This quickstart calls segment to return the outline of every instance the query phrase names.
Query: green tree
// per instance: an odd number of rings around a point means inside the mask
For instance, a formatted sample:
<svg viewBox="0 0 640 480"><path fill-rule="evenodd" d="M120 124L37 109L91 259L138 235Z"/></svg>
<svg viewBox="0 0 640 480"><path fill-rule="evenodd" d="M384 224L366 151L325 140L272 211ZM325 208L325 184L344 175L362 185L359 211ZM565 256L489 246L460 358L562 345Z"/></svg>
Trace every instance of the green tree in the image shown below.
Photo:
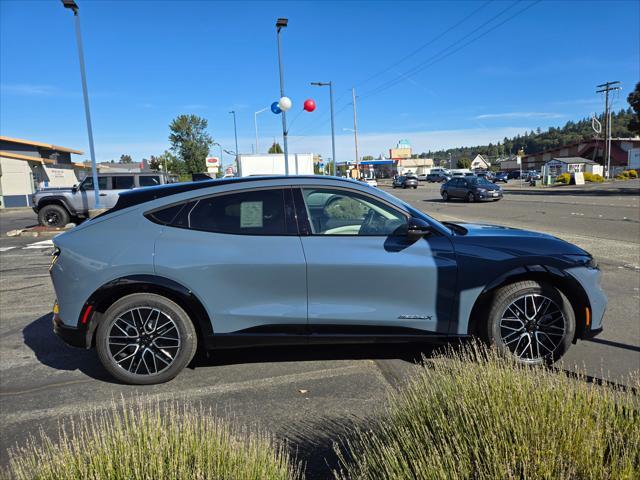
<svg viewBox="0 0 640 480"><path fill-rule="evenodd" d="M279 143L278 143L274 141L271 147L269 148L268 153L270 154L283 153L283 151Z"/></svg>
<svg viewBox="0 0 640 480"><path fill-rule="evenodd" d="M471 167L471 161L469 158L465 157L461 157L461 158L457 160L457 168L462 169L467 169Z"/></svg>
<svg viewBox="0 0 640 480"><path fill-rule="evenodd" d="M363 157L362 158L363 161L367 161L374 160L374 157L370 155L367 155Z"/></svg>
<svg viewBox="0 0 640 480"><path fill-rule="evenodd" d="M149 160L149 165L152 170L161 170L166 172L180 175L186 173L187 171L185 163L179 159L169 151L165 150L160 156L151 156Z"/></svg>
<svg viewBox="0 0 640 480"><path fill-rule="evenodd" d="M169 140L171 144L171 149L180 161L184 162L185 172L181 173L197 173L205 171L206 167L206 158L213 141L212 137L206 131L208 124L206 119L193 115L180 115L173 120L169 127L170 131Z"/></svg>
<svg viewBox="0 0 640 480"><path fill-rule="evenodd" d="M133 160L131 156L127 154L124 154L120 156L119 163L133 163Z"/></svg>
<svg viewBox="0 0 640 480"><path fill-rule="evenodd" d="M638 82L634 90L628 95L627 100L631 107L631 118L628 124L628 129L633 133L640 136L640 82Z"/></svg>

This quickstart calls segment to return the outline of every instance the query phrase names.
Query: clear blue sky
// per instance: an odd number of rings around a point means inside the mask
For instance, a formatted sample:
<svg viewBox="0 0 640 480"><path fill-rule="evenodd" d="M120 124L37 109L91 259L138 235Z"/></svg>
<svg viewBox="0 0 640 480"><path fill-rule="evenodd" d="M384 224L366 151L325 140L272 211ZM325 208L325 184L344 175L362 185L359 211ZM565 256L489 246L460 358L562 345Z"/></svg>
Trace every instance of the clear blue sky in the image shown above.
<svg viewBox="0 0 640 480"><path fill-rule="evenodd" d="M209 133L227 149L233 149L233 122L228 110L237 110L241 152L250 152L254 142L253 113L279 98L275 21L280 15L290 19L283 36L286 91L295 104L290 116L291 151L318 153L330 157L330 125L328 121L328 89L309 86L309 82L333 80L335 87L339 160L353 158L353 138L345 128L353 128L350 87L357 87L361 155L385 153L400 138L408 138L416 151L496 141L523 130L554 126L602 110L602 98L595 94L595 86L608 80L622 80L624 89L615 106L626 106L626 96L640 78L640 1L515 1L397 2L387 1L327 2L99 1L79 0L98 160L109 160L127 152L136 160L168 149L168 123L180 113L193 113L209 119ZM57 1L0 1L0 130L3 134L88 150L72 14ZM281 140L280 117L268 111L259 115L261 151L275 138ZM304 98L314 98L319 108L313 113L300 113Z"/></svg>

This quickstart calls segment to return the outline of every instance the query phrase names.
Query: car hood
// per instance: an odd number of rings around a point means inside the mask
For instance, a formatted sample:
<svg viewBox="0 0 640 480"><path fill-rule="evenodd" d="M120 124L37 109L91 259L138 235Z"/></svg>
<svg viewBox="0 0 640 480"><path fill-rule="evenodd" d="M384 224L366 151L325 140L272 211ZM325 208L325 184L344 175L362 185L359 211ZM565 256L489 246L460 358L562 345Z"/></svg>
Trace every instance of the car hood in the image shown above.
<svg viewBox="0 0 640 480"><path fill-rule="evenodd" d="M483 189L491 191L496 190L500 190L500 187L492 183L490 184L478 184L474 186L477 188L483 188Z"/></svg>
<svg viewBox="0 0 640 480"><path fill-rule="evenodd" d="M473 245L521 252L519 254L528 253L536 255L547 254L590 255L586 251L568 242L546 233L496 225L455 222L455 224L448 222L444 224L453 228L455 232L454 242L460 244Z"/></svg>
<svg viewBox="0 0 640 480"><path fill-rule="evenodd" d="M70 187L50 187L52 188L48 188L40 189L36 191L36 195L41 194L50 194L66 192L72 192L74 188Z"/></svg>

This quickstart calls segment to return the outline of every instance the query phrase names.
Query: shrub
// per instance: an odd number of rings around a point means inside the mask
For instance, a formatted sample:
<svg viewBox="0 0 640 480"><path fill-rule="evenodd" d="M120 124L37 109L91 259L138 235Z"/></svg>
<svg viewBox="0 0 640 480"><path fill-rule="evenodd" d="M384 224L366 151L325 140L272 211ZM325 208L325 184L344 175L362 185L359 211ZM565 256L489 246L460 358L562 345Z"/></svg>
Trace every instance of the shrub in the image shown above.
<svg viewBox="0 0 640 480"><path fill-rule="evenodd" d="M638 174L637 171L632 169L627 171L629 178L638 178Z"/></svg>
<svg viewBox="0 0 640 480"><path fill-rule="evenodd" d="M584 178L585 182L590 182L599 183L604 181L603 177L600 175L587 172L584 173Z"/></svg>
<svg viewBox="0 0 640 480"><path fill-rule="evenodd" d="M152 479L156 480L183 479L290 479L301 478L300 465L294 465L288 454L267 436L242 430L213 417L210 411L188 405L180 406L176 403L163 406L139 398L133 406L123 405L119 408L114 404L110 410L84 416L79 423L63 424L59 443L55 443L41 431L39 442L32 438L26 446L10 451L10 475L15 479L66 480L79 479L114 480Z"/></svg>
<svg viewBox="0 0 640 480"><path fill-rule="evenodd" d="M569 184L571 179L571 175L568 173L562 173L556 177L556 183Z"/></svg>
<svg viewBox="0 0 640 480"><path fill-rule="evenodd" d="M589 384L585 378L571 378L543 367L526 367L502 357L494 351L474 345L462 351L435 359L431 368L423 367L409 384L391 398L386 416L368 428L355 431L336 450L341 464L335 478L380 479L402 478L429 479L623 479L640 478L640 414L637 394L614 386ZM640 386L640 380L635 378L635 387Z"/></svg>

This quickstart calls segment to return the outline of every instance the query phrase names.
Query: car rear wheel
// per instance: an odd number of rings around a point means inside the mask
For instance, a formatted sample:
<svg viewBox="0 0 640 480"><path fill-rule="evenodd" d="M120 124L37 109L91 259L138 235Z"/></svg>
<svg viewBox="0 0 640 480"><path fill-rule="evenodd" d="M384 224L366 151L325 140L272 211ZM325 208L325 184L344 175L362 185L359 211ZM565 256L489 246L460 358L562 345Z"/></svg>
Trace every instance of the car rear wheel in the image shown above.
<svg viewBox="0 0 640 480"><path fill-rule="evenodd" d="M522 281L503 287L496 292L482 335L489 343L494 345L503 353L511 356L521 363L534 364L551 364L563 356L570 347L575 331L575 318L571 304L565 295L553 285L531 281Z"/></svg>
<svg viewBox="0 0 640 480"><path fill-rule="evenodd" d="M38 220L41 225L49 227L54 227L58 228L63 227L69 222L70 216L66 209L60 205L50 204L41 208L38 213Z"/></svg>
<svg viewBox="0 0 640 480"><path fill-rule="evenodd" d="M442 194L442 197L443 201L447 202L449 200L449 196L448 192L444 191Z"/></svg>
<svg viewBox="0 0 640 480"><path fill-rule="evenodd" d="M136 293L124 297L114 303L103 315L96 334L96 348L101 362L109 373L124 383L141 385L162 383L172 379L191 361L197 349L197 337L195 329L189 317L181 307L172 301L162 296L154 294Z"/></svg>

